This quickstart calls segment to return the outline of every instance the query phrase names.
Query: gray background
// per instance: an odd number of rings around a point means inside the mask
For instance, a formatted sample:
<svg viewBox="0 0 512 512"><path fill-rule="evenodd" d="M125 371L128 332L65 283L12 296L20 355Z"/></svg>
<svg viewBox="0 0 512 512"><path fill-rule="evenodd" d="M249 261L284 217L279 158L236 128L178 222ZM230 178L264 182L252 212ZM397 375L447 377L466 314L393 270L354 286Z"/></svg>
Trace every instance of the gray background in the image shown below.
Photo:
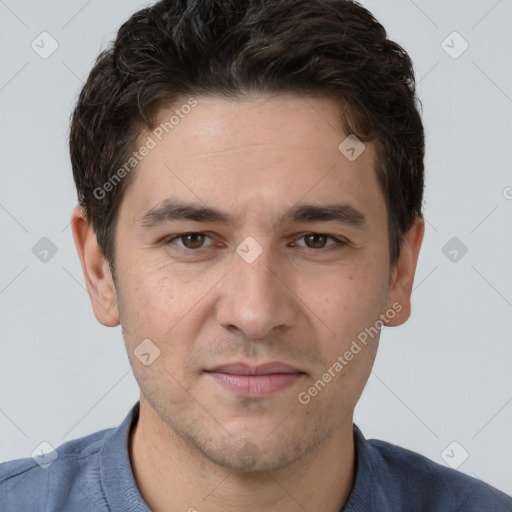
<svg viewBox="0 0 512 512"><path fill-rule="evenodd" d="M354 417L367 438L379 438L413 449L444 465L448 462L512 495L512 387L511 366L512 272L512 175L510 161L512 98L511 50L512 0L368 0L363 2L387 28L391 38L403 45L415 62L428 145L425 211L427 226L413 294L413 315L405 326L384 330L375 367ZM118 425L139 396L125 351L120 328L105 328L94 319L68 221L76 200L67 150L68 121L72 106L98 52L113 38L121 22L145 4L132 0L46 1L0 0L0 73L1 149L0 228L2 235L0 275L1 348L0 369L0 461L29 455L44 440L54 446L97 430ZM57 253L42 263L31 250L45 236L57 247ZM58 49L44 60L30 45L39 44L39 52L51 50L51 39L38 36L46 30L58 43ZM459 56L466 40L470 47ZM454 236L459 240L444 248Z"/></svg>

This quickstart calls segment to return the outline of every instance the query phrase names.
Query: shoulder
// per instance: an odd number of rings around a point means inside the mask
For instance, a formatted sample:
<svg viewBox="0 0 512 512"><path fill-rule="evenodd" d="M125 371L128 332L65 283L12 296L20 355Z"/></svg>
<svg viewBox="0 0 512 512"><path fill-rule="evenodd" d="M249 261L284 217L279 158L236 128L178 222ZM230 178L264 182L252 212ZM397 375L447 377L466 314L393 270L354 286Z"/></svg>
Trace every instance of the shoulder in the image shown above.
<svg viewBox="0 0 512 512"><path fill-rule="evenodd" d="M54 505L61 506L71 501L76 504L75 498L70 496L70 491L80 489L79 494L94 496L95 504L99 510L103 510L97 487L99 483L99 459L98 454L102 447L106 438L114 429L110 428L67 442L59 446L55 451L39 456L29 457L10 461L0 464L0 509L8 511L21 510L35 510L36 505L38 510L45 510Z"/></svg>
<svg viewBox="0 0 512 512"><path fill-rule="evenodd" d="M420 454L393 444L379 440L369 440L365 443L371 455L375 479L378 483L378 490L382 493L389 493L389 489L394 489L395 496L400 500L407 510L425 510L470 512L483 512L487 511L498 512L512 512L512 497L477 479L460 472L437 463Z"/></svg>

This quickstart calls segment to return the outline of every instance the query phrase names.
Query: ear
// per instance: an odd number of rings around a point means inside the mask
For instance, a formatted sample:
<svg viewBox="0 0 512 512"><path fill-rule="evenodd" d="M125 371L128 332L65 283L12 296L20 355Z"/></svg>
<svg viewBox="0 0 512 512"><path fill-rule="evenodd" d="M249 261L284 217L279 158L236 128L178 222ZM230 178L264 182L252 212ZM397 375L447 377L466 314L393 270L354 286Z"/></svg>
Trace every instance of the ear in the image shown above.
<svg viewBox="0 0 512 512"><path fill-rule="evenodd" d="M89 294L95 316L102 325L112 327L120 324L115 287L108 263L97 243L96 235L87 220L84 208L78 206L72 211L71 222L73 236L80 260L87 290Z"/></svg>
<svg viewBox="0 0 512 512"><path fill-rule="evenodd" d="M395 304L394 309L396 313L393 319L385 319L384 321L386 326L397 326L406 322L410 315L411 311L411 301L410 301L418 257L424 234L424 220L420 217L416 217L414 224L406 234L403 241L398 262L393 269L388 296L387 308L389 309Z"/></svg>

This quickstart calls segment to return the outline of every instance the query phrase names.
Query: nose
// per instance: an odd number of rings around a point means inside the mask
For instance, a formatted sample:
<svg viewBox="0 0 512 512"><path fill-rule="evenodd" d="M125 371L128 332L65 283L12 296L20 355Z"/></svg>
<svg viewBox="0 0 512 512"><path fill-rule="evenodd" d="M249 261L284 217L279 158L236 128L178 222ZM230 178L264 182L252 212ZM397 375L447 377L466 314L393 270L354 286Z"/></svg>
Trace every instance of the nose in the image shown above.
<svg viewBox="0 0 512 512"><path fill-rule="evenodd" d="M296 316L296 298L288 281L284 266L270 257L270 249L266 249L250 264L237 254L234 255L234 267L225 277L222 284L222 294L217 307L217 322L223 327L233 332L243 333L246 337L254 341L268 339L277 332L294 324Z"/></svg>

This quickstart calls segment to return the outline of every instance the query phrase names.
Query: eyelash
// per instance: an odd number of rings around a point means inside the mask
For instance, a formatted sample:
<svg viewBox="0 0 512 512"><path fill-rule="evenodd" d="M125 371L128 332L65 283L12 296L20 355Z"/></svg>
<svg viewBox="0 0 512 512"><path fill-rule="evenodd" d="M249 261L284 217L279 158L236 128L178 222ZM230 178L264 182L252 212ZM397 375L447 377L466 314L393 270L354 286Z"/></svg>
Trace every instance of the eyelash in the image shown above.
<svg viewBox="0 0 512 512"><path fill-rule="evenodd" d="M329 250L329 248L339 248L348 244L348 242L328 234L316 232L308 232L300 235L300 237L296 240L300 240L309 235L317 235L329 239L334 240L334 243L328 245L317 249L304 246L299 246L309 251L317 252ZM207 233L201 232L186 232L171 237L164 240L164 244L167 245L174 243L174 240L181 239L186 236L191 235L197 235L212 238ZM215 244L209 244L211 245L201 247L194 249L178 245L179 249L187 252L199 252Z"/></svg>

